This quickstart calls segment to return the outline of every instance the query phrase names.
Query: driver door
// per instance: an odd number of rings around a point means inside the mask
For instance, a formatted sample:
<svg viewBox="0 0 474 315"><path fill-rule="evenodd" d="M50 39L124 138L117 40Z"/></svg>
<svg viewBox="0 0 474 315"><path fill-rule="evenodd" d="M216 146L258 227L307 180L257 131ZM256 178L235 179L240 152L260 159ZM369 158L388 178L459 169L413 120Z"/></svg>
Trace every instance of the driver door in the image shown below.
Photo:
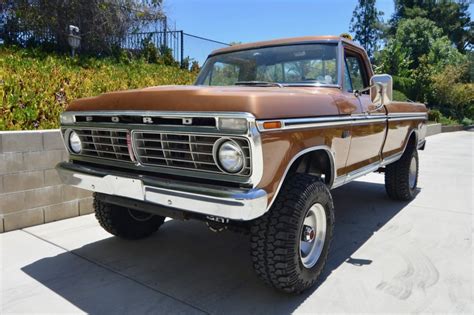
<svg viewBox="0 0 474 315"><path fill-rule="evenodd" d="M366 63L361 52L345 49L344 91L349 99L358 108L350 115L355 118L351 128L351 141L350 148L346 164L347 173L356 172L363 167L380 162L381 158L381 151L385 138L387 125L385 108L382 108L377 111L373 111L376 106L372 102L368 91L360 93L353 93L369 87L370 77L373 73Z"/></svg>

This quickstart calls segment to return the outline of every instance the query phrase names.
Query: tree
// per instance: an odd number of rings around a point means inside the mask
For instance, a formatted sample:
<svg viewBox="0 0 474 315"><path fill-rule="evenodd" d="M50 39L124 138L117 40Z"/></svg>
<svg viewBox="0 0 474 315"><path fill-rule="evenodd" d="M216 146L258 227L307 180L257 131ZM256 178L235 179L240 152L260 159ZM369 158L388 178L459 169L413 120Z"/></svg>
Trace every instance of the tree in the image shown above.
<svg viewBox="0 0 474 315"><path fill-rule="evenodd" d="M360 43L364 47L367 52L368 56L372 59L375 51L378 49L378 44L381 34L381 27L382 23L381 20L382 12L377 10L375 6L375 0L360 0L353 12L353 16L351 20L350 31L355 34L354 39Z"/></svg>
<svg viewBox="0 0 474 315"><path fill-rule="evenodd" d="M434 22L425 18L418 17L413 19L403 19L399 22L397 30L394 36L390 37L384 50L377 55L377 64L379 64L382 71L393 75L395 88L400 90L410 98L419 101L427 101L431 96L432 77L443 70L448 65L459 65L463 63L467 60L451 43L449 39L443 35L443 31L436 26Z"/></svg>
<svg viewBox="0 0 474 315"><path fill-rule="evenodd" d="M42 0L38 1L24 0L7 0L2 2L2 14L0 14L2 33L6 43L21 43L26 39L33 43L39 43L50 42L54 43L56 48L64 51L68 50L67 36L68 32L68 25L74 25L80 27L81 43L81 51L93 53L100 53L109 52L120 43L126 33L143 26L159 22L164 16L161 5L161 0L92 0L88 1L78 0Z"/></svg>
<svg viewBox="0 0 474 315"><path fill-rule="evenodd" d="M468 50L474 45L474 24L471 20L469 13L470 0L461 0L457 1L451 0L395 0L395 11L390 22L391 26L391 34L395 33L399 23L403 19L412 19L418 17L429 19L435 23L457 48L461 52Z"/></svg>
<svg viewBox="0 0 474 315"><path fill-rule="evenodd" d="M427 62L439 69L448 64L455 64L466 59L458 52L456 48L452 47L451 43L447 37L443 35L443 31L432 21L425 18L418 17L413 19L404 19L399 22L396 33L388 39L387 44L383 51L378 55L383 63L383 69L394 75L409 76L410 72L418 68L422 62L421 60L424 55Z"/></svg>

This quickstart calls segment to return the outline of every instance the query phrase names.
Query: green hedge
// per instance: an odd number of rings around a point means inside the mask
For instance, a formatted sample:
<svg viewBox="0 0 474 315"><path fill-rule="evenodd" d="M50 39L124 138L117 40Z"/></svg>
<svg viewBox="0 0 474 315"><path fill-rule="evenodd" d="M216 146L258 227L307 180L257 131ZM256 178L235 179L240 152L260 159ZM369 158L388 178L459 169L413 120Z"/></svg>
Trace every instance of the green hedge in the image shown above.
<svg viewBox="0 0 474 315"><path fill-rule="evenodd" d="M71 100L84 97L94 96L104 92L138 88L157 85L177 84L184 85L193 83L197 74L174 67L148 63L144 60L138 59L125 62L119 62L112 58L101 59L84 57L74 59L60 55L50 55L33 50L23 50L0 47L0 97L1 101L0 116L0 130L17 130L58 128L59 124L59 115Z"/></svg>

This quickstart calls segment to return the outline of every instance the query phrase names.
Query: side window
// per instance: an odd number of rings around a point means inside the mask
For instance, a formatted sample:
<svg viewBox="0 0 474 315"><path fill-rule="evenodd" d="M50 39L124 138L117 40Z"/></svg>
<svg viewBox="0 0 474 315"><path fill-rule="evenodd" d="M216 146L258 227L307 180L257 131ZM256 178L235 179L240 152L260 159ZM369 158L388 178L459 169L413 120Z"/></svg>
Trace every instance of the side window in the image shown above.
<svg viewBox="0 0 474 315"><path fill-rule="evenodd" d="M367 79L365 76L365 70L362 61L359 56L351 55L346 55L345 59L346 65L346 71L350 78L352 90L360 90L369 85L367 83ZM346 78L346 72L345 75Z"/></svg>

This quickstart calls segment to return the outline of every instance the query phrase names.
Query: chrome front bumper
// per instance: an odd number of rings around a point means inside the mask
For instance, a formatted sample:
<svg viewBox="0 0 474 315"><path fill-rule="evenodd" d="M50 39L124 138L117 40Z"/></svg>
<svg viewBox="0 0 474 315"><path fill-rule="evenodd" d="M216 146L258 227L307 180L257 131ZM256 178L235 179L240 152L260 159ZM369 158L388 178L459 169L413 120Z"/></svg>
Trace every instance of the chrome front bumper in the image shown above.
<svg viewBox="0 0 474 315"><path fill-rule="evenodd" d="M63 183L69 185L95 192L125 197L181 210L212 216L227 218L233 220L248 221L262 216L267 211L267 193L261 189L244 189L230 188L207 185L199 185L191 183L138 175L134 177L127 173L106 171L102 169L75 164L68 162L61 162L56 167Z"/></svg>

